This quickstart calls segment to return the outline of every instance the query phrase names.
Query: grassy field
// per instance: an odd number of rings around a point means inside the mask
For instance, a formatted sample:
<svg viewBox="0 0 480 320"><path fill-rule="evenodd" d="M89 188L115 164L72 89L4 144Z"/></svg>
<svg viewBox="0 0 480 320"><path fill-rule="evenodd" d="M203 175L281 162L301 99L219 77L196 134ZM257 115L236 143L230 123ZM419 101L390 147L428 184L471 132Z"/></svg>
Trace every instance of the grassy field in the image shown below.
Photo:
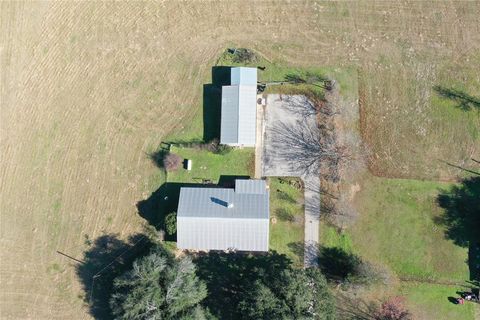
<svg viewBox="0 0 480 320"><path fill-rule="evenodd" d="M457 297L456 293L469 278L466 249L454 245L452 241L445 238L445 229L434 222L442 213L436 202L439 193L450 188L452 184L423 181L369 177L364 182L356 199L357 207L360 212L360 217L353 227L342 234L338 234L334 228L322 224L321 239L322 244L328 247L340 247L346 251L355 253L367 260L388 267L400 280L400 286L391 289L389 294L401 294L406 296L418 319L473 319L473 306L463 308L454 305L448 300L448 296ZM403 283L402 279L409 280ZM462 317L452 317L457 315Z"/></svg>
<svg viewBox="0 0 480 320"><path fill-rule="evenodd" d="M213 183L217 184L222 179L232 180L236 176L242 176L249 177L253 176L254 164L254 148L235 149L223 155L215 154L209 151L190 148L172 147L170 152L177 154L183 158L192 160L192 170L189 171L182 168L176 171L169 173L167 180L168 182L191 183L202 183L202 179L210 180Z"/></svg>
<svg viewBox="0 0 480 320"><path fill-rule="evenodd" d="M363 111L362 128L373 154L371 167L380 174L449 179L459 171L436 159L469 166L468 156L478 159L478 140L474 138L477 114L452 111L457 115L451 122L448 114L436 114L433 85L454 86L478 97L479 8L478 2L327 2L195 2L189 3L121 2L1 2L0 7L0 82L0 174L1 200L0 307L2 319L84 319L89 317L84 291L76 274L76 262L58 254L57 249L81 260L89 246L86 238L94 240L105 234L117 234L123 239L141 229L145 222L138 213L137 202L149 198L164 178L149 156L165 138L177 138L177 133L189 131L186 140L203 138L202 129L203 85L210 82L211 68L225 48L235 46L253 48L271 62L301 68L355 68L359 70L360 99Z"/></svg>
<svg viewBox="0 0 480 320"><path fill-rule="evenodd" d="M277 178L269 178L270 194L270 214L271 218L275 218L276 223L270 223L270 249L287 255L293 262L296 267L303 267L304 233L304 209L301 204L303 201L303 191L296 188L285 182L287 179ZM297 181L290 178L289 181Z"/></svg>
<svg viewBox="0 0 480 320"><path fill-rule="evenodd" d="M407 305L412 311L418 319L475 319L475 304L466 302L464 305L458 305L451 303L448 299L448 297L458 297L457 291L461 291L461 288L453 286L448 286L420 283L403 283L400 287L398 293L407 297Z"/></svg>

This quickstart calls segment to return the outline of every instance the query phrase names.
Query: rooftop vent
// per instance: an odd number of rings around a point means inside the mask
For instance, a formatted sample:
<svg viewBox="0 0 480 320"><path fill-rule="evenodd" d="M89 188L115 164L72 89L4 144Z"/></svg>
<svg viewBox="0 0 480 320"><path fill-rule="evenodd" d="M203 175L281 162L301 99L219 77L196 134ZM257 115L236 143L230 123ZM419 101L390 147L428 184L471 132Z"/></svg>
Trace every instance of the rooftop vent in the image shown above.
<svg viewBox="0 0 480 320"><path fill-rule="evenodd" d="M231 202L229 202L213 197L210 198L212 202L216 203L228 208L233 208L234 206L235 205Z"/></svg>

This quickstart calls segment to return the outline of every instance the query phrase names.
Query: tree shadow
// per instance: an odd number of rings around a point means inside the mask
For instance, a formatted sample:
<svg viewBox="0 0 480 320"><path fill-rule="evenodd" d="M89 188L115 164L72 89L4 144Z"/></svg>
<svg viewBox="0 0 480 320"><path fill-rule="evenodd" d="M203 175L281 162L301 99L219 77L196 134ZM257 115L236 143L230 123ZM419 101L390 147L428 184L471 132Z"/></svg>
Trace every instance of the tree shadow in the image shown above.
<svg viewBox="0 0 480 320"><path fill-rule="evenodd" d="M177 211L181 187L205 187L205 184L183 183L171 183L167 182L162 185L145 200L137 202L137 208L139 215L143 218L152 226L159 230L165 230L165 218L167 214L172 212ZM176 235L165 235L165 240L170 241L176 241Z"/></svg>
<svg viewBox="0 0 480 320"><path fill-rule="evenodd" d="M367 302L367 301L356 296L352 296L345 292L338 291L335 295L337 302L337 313L340 319L370 320L374 320L377 318L375 316L379 303L378 301L373 301Z"/></svg>
<svg viewBox="0 0 480 320"><path fill-rule="evenodd" d="M480 281L480 209L480 177L471 177L463 180L460 185L454 186L450 190L444 191L438 196L437 201L439 206L445 209L443 215L435 220L436 223L446 227L445 236L449 239L453 240L456 245L468 248L468 263L470 271L470 280L475 281Z"/></svg>
<svg viewBox="0 0 480 320"><path fill-rule="evenodd" d="M231 67L221 66L216 66L212 68L212 83L203 85L203 124L204 122L203 141L208 142L214 139L220 139L221 108L222 86L230 85Z"/></svg>
<svg viewBox="0 0 480 320"><path fill-rule="evenodd" d="M436 86L432 87L437 93L440 96L446 99L449 99L458 104L456 107L464 111L469 111L473 109L476 109L480 111L480 98L475 97L468 94L463 91L456 89L447 88L442 86Z"/></svg>
<svg viewBox="0 0 480 320"><path fill-rule="evenodd" d="M284 255L273 252L265 254L231 253L215 252L211 252L207 254L201 254L196 257L195 262L198 267L197 273L200 279L206 282L209 294L205 301L206 305L215 316L219 319L238 319L243 317L236 312L239 302L249 293L249 289L255 281L259 280L267 284L273 283L275 278L283 271L291 266L291 260Z"/></svg>
<svg viewBox="0 0 480 320"><path fill-rule="evenodd" d="M340 248L336 247L321 247L319 250L319 266L322 271L329 280L339 280L343 281L350 275L354 273L356 268L361 261L356 255L349 253Z"/></svg>
<svg viewBox="0 0 480 320"><path fill-rule="evenodd" d="M84 263L77 265L76 272L81 281L82 287L85 293L85 300L88 304L90 314L96 319L111 319L113 318L109 303L112 292L114 279L131 268L134 260L139 257L147 253L151 246L151 243L147 237L141 234L137 234L130 237L125 241L120 239L117 234L109 234L98 237L92 244L88 250L84 252Z"/></svg>

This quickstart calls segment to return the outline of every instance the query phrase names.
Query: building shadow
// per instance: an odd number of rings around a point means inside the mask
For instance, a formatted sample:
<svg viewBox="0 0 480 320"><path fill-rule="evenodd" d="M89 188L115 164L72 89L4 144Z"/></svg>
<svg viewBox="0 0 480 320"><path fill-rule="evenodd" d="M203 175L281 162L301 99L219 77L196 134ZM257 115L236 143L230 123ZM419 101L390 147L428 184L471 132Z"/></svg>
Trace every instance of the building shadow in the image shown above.
<svg viewBox="0 0 480 320"><path fill-rule="evenodd" d="M168 182L163 184L145 200L137 202L137 208L139 215L157 230L165 230L165 218L167 214L177 211L181 187L205 187L205 184L185 183L170 183ZM166 235L164 240L171 241L176 241L176 235Z"/></svg>
<svg viewBox="0 0 480 320"><path fill-rule="evenodd" d="M131 269L134 260L148 253L151 243L147 237L141 234L135 234L125 240L120 239L119 234L107 234L99 237L94 241L84 253L83 262L76 265L76 271L84 292L84 300L88 305L91 316L96 319L113 319L113 315L109 303L113 288L113 282L116 277Z"/></svg>
<svg viewBox="0 0 480 320"><path fill-rule="evenodd" d="M215 139L220 139L221 106L222 86L230 85L231 67L221 66L216 66L212 68L212 83L203 85L203 121L204 125L203 138L204 142L209 142Z"/></svg>
<svg viewBox="0 0 480 320"><path fill-rule="evenodd" d="M235 186L235 180L239 179L240 180L246 180L250 179L250 176L242 175L221 175L219 179L218 185L219 187L228 188L234 188Z"/></svg>

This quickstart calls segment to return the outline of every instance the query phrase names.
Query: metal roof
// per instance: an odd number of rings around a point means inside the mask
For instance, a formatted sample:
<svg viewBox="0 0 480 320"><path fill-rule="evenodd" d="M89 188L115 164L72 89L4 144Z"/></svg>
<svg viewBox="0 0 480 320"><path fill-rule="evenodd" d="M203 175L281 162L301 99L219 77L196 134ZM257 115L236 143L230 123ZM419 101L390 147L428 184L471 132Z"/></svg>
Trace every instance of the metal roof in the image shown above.
<svg viewBox="0 0 480 320"><path fill-rule="evenodd" d="M237 179L235 182L235 192L237 193L250 194L264 194L267 192L267 188L265 180L246 180L248 179L243 180Z"/></svg>
<svg viewBox="0 0 480 320"><path fill-rule="evenodd" d="M245 67L236 67L231 69L231 85L249 85L256 86L257 84L257 68Z"/></svg>
<svg viewBox="0 0 480 320"><path fill-rule="evenodd" d="M238 86L222 86L221 115L221 130L220 139L222 144L234 144L238 143L238 136L239 102L239 91Z"/></svg>
<svg viewBox="0 0 480 320"><path fill-rule="evenodd" d="M244 85L235 85L231 86L222 86L222 93L221 120L221 129L220 142L223 144L234 145L255 146L256 138L256 86Z"/></svg>
<svg viewBox="0 0 480 320"><path fill-rule="evenodd" d="M204 188L200 187L196 188L188 187L181 188L177 213L177 216L188 217L223 218L230 219L269 219L269 213L268 211L269 205L268 201L269 195L266 190L263 194L257 193L245 193L237 192L233 189L213 188ZM229 207L232 203L234 207Z"/></svg>
<svg viewBox="0 0 480 320"><path fill-rule="evenodd" d="M177 247L184 249L209 250L222 250L233 249L245 251L268 251L269 225L269 194L264 180L236 180L236 189L219 188L187 187L181 188L177 216Z"/></svg>

